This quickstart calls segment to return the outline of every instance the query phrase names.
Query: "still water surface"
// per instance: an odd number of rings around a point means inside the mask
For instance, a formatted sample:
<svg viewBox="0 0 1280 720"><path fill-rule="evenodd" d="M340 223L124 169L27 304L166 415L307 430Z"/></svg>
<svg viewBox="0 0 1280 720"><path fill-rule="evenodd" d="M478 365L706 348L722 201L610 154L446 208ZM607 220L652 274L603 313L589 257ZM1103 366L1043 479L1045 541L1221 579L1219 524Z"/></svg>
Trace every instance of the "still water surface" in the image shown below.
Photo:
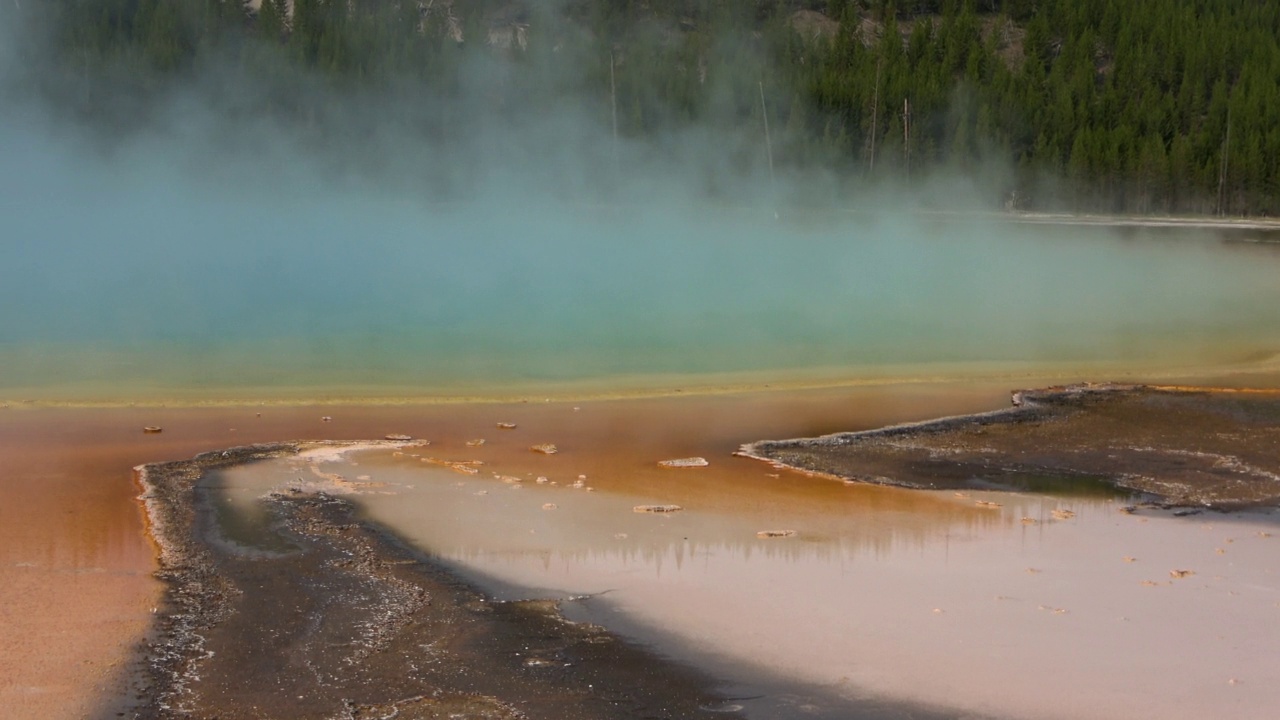
<svg viewBox="0 0 1280 720"><path fill-rule="evenodd" d="M118 399L182 395L207 399L227 394L299 397L501 394L505 388L584 383L607 388L672 384L672 377L741 376L756 382L803 376L831 379L948 374L963 366L1033 367L1047 363L1104 370L1118 364L1156 369L1256 361L1279 352L1280 244L1239 242L1240 232L1027 225L989 217L890 213L797 213L776 221L771 213L721 208L609 208L547 205L483 208L464 205L430 206L353 194L321 200L287 194L270 198L184 197L170 209L163 202L171 190L118 188L74 215L15 204L10 241L0 244L0 306L25 310L0 314L0 398Z"/></svg>
<svg viewBox="0 0 1280 720"><path fill-rule="evenodd" d="M483 465L475 477L443 469L422 458L462 460L481 452L457 442L335 459L280 460L232 470L214 479L230 508L249 513L266 490L299 487L349 493L372 518L501 598L559 598L568 617L596 622L650 645L663 654L710 669L751 716L763 718L843 718L875 701L904 700L961 711L1022 718L1263 717L1280 701L1280 659L1275 655L1280 599L1274 517L1124 515L1117 499L1090 492L1072 495L926 492L859 486L780 474L763 465L720 456L703 469L657 470L621 461L612 477L580 477L578 460L568 454ZM634 505L676 503L685 510L661 515L634 512ZM260 544L264 529L228 528L246 547ZM790 538L760 538L767 529L795 531ZM485 445L522 442L514 433ZM975 499L997 500L999 508L977 506ZM1176 568L1194 571L1175 580Z"/></svg>

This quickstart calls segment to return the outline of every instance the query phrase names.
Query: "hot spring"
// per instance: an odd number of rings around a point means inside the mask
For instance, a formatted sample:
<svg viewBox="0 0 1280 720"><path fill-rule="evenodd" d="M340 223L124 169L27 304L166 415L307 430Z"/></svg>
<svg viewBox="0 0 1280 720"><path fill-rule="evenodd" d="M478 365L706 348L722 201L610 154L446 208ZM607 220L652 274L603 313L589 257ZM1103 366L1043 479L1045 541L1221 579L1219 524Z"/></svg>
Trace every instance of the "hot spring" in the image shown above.
<svg viewBox="0 0 1280 720"><path fill-rule="evenodd" d="M927 213L919 210L786 211L702 205L594 206L551 202L434 204L357 189L345 192L247 186L236 191L151 169L115 184L104 166L90 176L56 153L52 158L10 158L1 202L6 242L0 245L0 391L10 399L132 400L195 395L339 397L496 395L568 386L595 391L685 386L1009 375L1049 368L1088 378L1134 368L1152 373L1263 361L1280 349L1278 246L1226 241L1242 232L1030 224L999 215Z"/></svg>

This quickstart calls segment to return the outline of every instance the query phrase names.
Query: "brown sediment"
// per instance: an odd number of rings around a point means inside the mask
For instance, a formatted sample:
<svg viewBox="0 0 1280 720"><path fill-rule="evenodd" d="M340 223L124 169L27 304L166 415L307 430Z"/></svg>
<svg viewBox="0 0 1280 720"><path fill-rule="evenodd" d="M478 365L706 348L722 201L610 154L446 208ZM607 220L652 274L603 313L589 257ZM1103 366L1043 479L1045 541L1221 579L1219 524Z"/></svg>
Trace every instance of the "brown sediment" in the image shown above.
<svg viewBox="0 0 1280 720"><path fill-rule="evenodd" d="M1280 503L1280 391L1113 384L1082 384L1014 392L1012 408L813 438L756 442L742 446L736 454L814 475L852 481L923 489L960 488L1020 490L1055 489L1092 481L1147 495L1160 505L1228 509Z"/></svg>
<svg viewBox="0 0 1280 720"><path fill-rule="evenodd" d="M563 483L584 473L601 489L679 503L692 509L744 512L779 506L801 510L859 509L875 516L912 517L912 533L963 520L962 527L993 526L1002 514L933 493L907 493L890 488L807 482L793 476L771 477L766 468L728 456L744 437L813 435L996 407L1007 398L1007 381L998 385L906 386L669 399L514 404L496 411L493 405L344 406L330 411L323 406L275 404L185 408L26 409L0 413L0 538L0 718L82 717L101 707L93 704L114 692L107 677L127 659L130 646L146 630L157 595L152 550L143 536L129 468L143 462L186 456L231 444L301 437L352 439L401 431L432 440L432 453L458 461L479 459L504 473ZM1125 547L1155 579L1172 568L1194 567L1200 576L1177 584L1187 588L1211 576L1209 560L1157 559L1150 549ZM697 483L671 483L671 471L656 466L655 458L703 455L714 460L712 467L698 472ZM521 431L478 448L465 448L465 440L489 432L496 412L519 422ZM529 452L524 429L561 441L564 452L551 458ZM154 423L166 428L162 435L143 435L138 428ZM746 528L749 534L779 522L770 517ZM1082 522L1044 523L1064 533ZM1081 608L1055 597L1054 606L1070 606L1076 619ZM322 412L335 413L339 422L321 423ZM783 541L769 548L796 548L804 544ZM399 705L408 714L418 700ZM795 524L806 540L809 527ZM528 658L536 668L545 658Z"/></svg>
<svg viewBox="0 0 1280 720"><path fill-rule="evenodd" d="M133 712L142 717L343 717L612 718L693 717L726 705L704 676L661 659L592 625L566 622L552 601L494 602L373 525L359 521L352 504L323 493L274 494L265 501L282 536L297 549L286 553L250 553L216 541L200 480L208 472L228 466L320 448L340 449L350 443L272 443L207 453L190 460L140 466L137 471L160 554L166 601L158 617L158 635L148 648L148 681Z"/></svg>
<svg viewBox="0 0 1280 720"><path fill-rule="evenodd" d="M880 425L941 412L965 412L998 405L1004 393L1000 385L972 383L944 388L917 385L645 399L515 403L495 409L494 404L346 404L335 411L333 402L308 404L273 400L202 407L44 407L16 404L0 411L0 614L0 718L114 716L120 699L128 697L134 647L146 638L162 589L152 575L156 568L155 549L146 537L131 468L141 463L180 458L228 446L303 437L349 440L399 433L432 440L432 453L451 458L456 471L474 475L478 461L502 467L509 474L546 477L553 483L589 473L593 486L647 495L667 488L668 474L651 459L694 454L726 458L695 484L682 485L671 501L704 506L712 502L727 511L756 505L740 493L745 486L755 493L799 488L748 471L752 464L727 458L742 438ZM466 448L465 440L483 435L497 413L548 438L565 438L560 455L548 457L529 452L526 441ZM810 507L845 502L847 493L817 485L770 501ZM883 507L926 506L954 515L965 511L924 497L867 489ZM163 434L147 435L138 429L148 425L164 426ZM323 421L336 412L341 422Z"/></svg>
<svg viewBox="0 0 1280 720"><path fill-rule="evenodd" d="M116 425L119 444L105 434L90 439L83 424L66 421L69 413L31 411L19 413L0 412L0 718L37 718L85 717L100 709L103 698L118 695L118 679L131 660L131 647L145 635L160 586L150 575L154 569L153 549L145 538L128 468L141 460L135 449L166 442L168 436L144 435L137 415Z"/></svg>

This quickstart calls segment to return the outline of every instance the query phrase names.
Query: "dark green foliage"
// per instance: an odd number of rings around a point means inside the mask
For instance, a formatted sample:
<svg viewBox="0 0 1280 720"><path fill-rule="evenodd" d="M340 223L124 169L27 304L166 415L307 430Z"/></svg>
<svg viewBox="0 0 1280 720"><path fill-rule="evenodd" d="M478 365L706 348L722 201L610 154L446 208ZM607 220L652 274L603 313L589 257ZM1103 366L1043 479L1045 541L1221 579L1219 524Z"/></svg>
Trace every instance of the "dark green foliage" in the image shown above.
<svg viewBox="0 0 1280 720"><path fill-rule="evenodd" d="M333 90L325 101L385 90L438 101L457 95L466 83L491 83L483 111L516 117L571 106L608 126L614 87L620 134L643 138L695 126L755 134L762 123L762 84L779 167L786 171L821 166L848 178L901 180L942 168L966 171L994 162L1017 169L1004 191L1036 207L1064 206L1097 211L1271 214L1280 206L1280 4L1245 0L570 0L557 3L511 0L294 0L268 0L256 11L237 0L46 0L34 14L49 28L62 82L49 84L61 102L99 121L108 95L155 93L215 62L280 85L265 111L311 122L317 111L309 94L294 91L304 78ZM418 124L426 134L447 132L448 122L439 114ZM478 77L462 72L480 58L501 69ZM1037 182L1054 177L1054 196L1036 195ZM111 92L98 90L110 75Z"/></svg>

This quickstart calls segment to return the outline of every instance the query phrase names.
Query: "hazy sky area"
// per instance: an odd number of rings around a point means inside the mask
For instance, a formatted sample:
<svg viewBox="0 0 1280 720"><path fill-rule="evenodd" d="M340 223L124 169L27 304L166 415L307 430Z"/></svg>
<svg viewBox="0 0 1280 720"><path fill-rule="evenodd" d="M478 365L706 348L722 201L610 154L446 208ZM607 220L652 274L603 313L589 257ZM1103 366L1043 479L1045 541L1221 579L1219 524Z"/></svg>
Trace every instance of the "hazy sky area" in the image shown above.
<svg viewBox="0 0 1280 720"><path fill-rule="evenodd" d="M1189 237L1115 237L1095 229L1073 231L1014 225L974 215L961 220L919 212L923 208L985 210L973 179L934 179L910 193L887 191L838 199L853 212L804 209L800 201L830 191L824 177L769 177L762 138L720 137L713 128L694 128L652 143L621 142L616 149L600 108L568 105L533 114L486 111L505 73L501 61L486 59L469 73L465 92L437 111L464 124L445 145L429 143L393 118L399 99L393 93L334 108L319 135L263 118L253 108L270 99L250 82L203 67L191 83L154 94L136 129L112 132L63 116L28 87L32 71L9 37L0 46L4 98L0 118L0 350L6 362L0 389L92 381L185 384L416 384L595 377L628 374L763 370L941 361L1124 360L1254 341L1266 346L1278 336L1265 311L1277 301L1275 253L1234 250Z"/></svg>

